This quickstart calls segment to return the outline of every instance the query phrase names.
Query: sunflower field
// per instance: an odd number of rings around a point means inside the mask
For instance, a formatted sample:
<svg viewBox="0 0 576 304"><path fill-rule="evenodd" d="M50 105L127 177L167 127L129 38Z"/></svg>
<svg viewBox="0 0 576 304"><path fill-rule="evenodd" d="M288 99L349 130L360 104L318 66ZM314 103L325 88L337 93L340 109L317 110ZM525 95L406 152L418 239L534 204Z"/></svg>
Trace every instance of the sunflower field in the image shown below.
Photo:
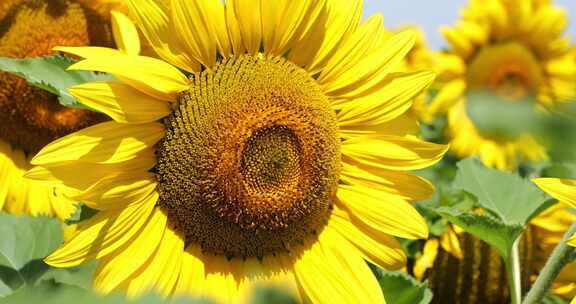
<svg viewBox="0 0 576 304"><path fill-rule="evenodd" d="M457 18L443 20L441 45L431 46L430 29L397 12L386 10L370 15L384 0L0 0L0 303L112 303L239 303L540 304L576 303L576 43L569 16L576 18L576 3L558 0L461 0ZM455 8L440 0L429 15ZM406 23L398 28L383 21L388 14Z"/></svg>

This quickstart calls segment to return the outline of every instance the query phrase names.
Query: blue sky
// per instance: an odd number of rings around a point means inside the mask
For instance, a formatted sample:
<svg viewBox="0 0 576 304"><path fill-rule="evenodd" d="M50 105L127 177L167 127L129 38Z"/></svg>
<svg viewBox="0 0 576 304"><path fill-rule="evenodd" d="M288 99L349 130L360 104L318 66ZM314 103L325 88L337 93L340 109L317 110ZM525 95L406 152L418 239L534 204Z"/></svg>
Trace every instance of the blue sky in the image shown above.
<svg viewBox="0 0 576 304"><path fill-rule="evenodd" d="M460 9L468 2L464 0L364 0L364 15L369 16L377 12L381 12L384 16L385 23L387 27L397 27L402 25L411 24L418 25L424 29L430 46L434 48L439 48L445 46L442 37L437 30L441 25L451 25L458 19ZM570 24L569 32L573 41L576 41L576 0L556 0L553 2L567 10L569 17L575 18Z"/></svg>

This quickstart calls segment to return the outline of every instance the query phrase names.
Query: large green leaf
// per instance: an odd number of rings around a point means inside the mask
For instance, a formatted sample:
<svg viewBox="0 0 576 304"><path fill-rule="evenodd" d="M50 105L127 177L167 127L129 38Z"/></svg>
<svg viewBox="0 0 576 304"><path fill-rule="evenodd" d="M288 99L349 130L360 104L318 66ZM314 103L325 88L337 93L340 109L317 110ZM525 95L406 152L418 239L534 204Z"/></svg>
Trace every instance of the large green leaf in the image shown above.
<svg viewBox="0 0 576 304"><path fill-rule="evenodd" d="M379 269L375 269L376 276L382 289L387 303L390 304L427 304L431 302L433 296L432 292L425 283L419 282L407 274L402 272L392 272Z"/></svg>
<svg viewBox="0 0 576 304"><path fill-rule="evenodd" d="M12 293L12 288L11 288L2 281L0 279L0 298L4 297Z"/></svg>
<svg viewBox="0 0 576 304"><path fill-rule="evenodd" d="M438 213L467 232L475 236L496 248L504 259L508 258L510 251L515 240L521 235L524 230L524 226L520 224L505 224L500 220L488 214L480 214L472 212L464 212L452 207L442 207L437 209Z"/></svg>
<svg viewBox="0 0 576 304"><path fill-rule="evenodd" d="M44 217L38 217L14 216L0 213L0 253L0 266L4 266L18 271L23 269L25 265L34 260L42 259L56 249L62 242L62 230L61 225L57 220Z"/></svg>
<svg viewBox="0 0 576 304"><path fill-rule="evenodd" d="M87 82L101 80L110 80L111 76L104 74L98 74L87 71L67 71L66 69L75 62L71 59L63 56L48 56L25 59L17 59L0 57L0 71L8 72L19 76L25 79L29 84L47 91L58 96L61 104L70 107L86 108L66 91L71 86Z"/></svg>
<svg viewBox="0 0 576 304"><path fill-rule="evenodd" d="M25 285L33 285L35 281L45 273L48 267L41 259L48 255L60 245L62 241L62 233L60 223L56 220L43 217L36 218L23 216L16 216L0 213L0 284L0 296L4 296L17 289Z"/></svg>
<svg viewBox="0 0 576 304"><path fill-rule="evenodd" d="M36 281L40 282L47 281L52 281L57 284L62 284L79 287L85 289L91 289L93 277L96 269L97 263L92 261L91 263L87 263L77 267L65 268L50 268Z"/></svg>
<svg viewBox="0 0 576 304"><path fill-rule="evenodd" d="M505 223L514 225L518 224L525 225L532 218L549 205L545 204L549 197L531 182L514 174L485 167L478 159L471 158L462 161L458 163L458 172L454 182L454 187L465 191L475 196L482 207L493 213L501 220Z"/></svg>

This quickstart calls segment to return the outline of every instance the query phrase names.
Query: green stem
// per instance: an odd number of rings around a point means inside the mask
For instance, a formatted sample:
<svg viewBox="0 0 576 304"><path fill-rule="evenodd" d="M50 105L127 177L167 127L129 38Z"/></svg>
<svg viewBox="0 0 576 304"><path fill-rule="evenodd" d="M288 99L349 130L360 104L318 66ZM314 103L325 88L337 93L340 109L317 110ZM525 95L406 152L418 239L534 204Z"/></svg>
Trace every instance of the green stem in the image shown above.
<svg viewBox="0 0 576 304"><path fill-rule="evenodd" d="M534 304L541 303L547 292L556 278L564 267L567 264L573 260L576 250L566 244L567 240L576 232L576 221L565 234L561 242L556 247L552 253L531 289L522 303L525 304Z"/></svg>
<svg viewBox="0 0 576 304"><path fill-rule="evenodd" d="M520 304L521 298L521 277L519 257L519 243L520 237L513 242L512 249L505 263L507 274L508 283L511 299L511 304Z"/></svg>

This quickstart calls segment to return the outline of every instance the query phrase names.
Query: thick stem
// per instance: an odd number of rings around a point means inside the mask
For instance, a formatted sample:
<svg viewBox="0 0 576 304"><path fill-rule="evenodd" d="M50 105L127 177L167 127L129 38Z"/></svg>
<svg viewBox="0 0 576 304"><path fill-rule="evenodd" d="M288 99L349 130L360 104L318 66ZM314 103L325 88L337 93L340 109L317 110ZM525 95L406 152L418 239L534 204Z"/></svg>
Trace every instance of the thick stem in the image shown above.
<svg viewBox="0 0 576 304"><path fill-rule="evenodd" d="M565 234L561 242L556 247L547 261L539 276L522 303L525 304L534 304L541 303L547 292L556 278L564 267L567 264L574 259L575 249L567 245L566 242L576 231L576 221Z"/></svg>
<svg viewBox="0 0 576 304"><path fill-rule="evenodd" d="M519 244L520 236L513 244L512 249L507 260L505 262L506 269L507 273L508 283L511 299L511 304L520 304L521 298L521 277L519 255Z"/></svg>

